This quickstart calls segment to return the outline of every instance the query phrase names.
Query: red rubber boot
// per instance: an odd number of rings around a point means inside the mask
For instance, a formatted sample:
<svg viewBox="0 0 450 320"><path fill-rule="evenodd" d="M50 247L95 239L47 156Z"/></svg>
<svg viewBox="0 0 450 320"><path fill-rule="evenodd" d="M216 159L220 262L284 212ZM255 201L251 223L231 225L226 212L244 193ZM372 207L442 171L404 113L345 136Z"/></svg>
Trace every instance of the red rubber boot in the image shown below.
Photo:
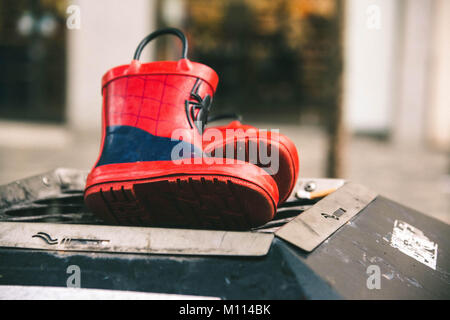
<svg viewBox="0 0 450 320"><path fill-rule="evenodd" d="M278 200L278 188L272 177L256 165L240 161L230 164L220 164L210 165L203 157L201 134L210 107L210 103L218 82L218 76L212 69L202 64L187 60L187 42L182 32L176 29L163 29L150 34L140 44L130 65L119 66L110 70L104 75L102 83L103 107L103 131L100 155L88 177L85 192L85 204L96 214L110 224L175 227L227 229L242 230L261 225L273 218ZM144 46L153 39L161 34L174 34L183 41L183 55L181 60L146 63L141 63L138 59Z"/></svg>
<svg viewBox="0 0 450 320"><path fill-rule="evenodd" d="M222 139L218 139L206 144L203 150L208 154L215 156L221 155L225 157L230 157L236 159L240 148L244 150L245 161L255 164L264 169L273 177L277 184L279 193L279 205L288 198L295 186L299 172L299 159L297 150L293 142L286 136L277 132L265 131L261 132L253 126L243 124L239 121L235 120L227 125L211 127L205 130L204 136L212 136L211 131L216 130L221 131ZM252 157L248 155L249 150L260 150L262 145L268 149L270 153L278 155L278 166L263 164L259 156ZM227 130L238 132L234 135L226 135ZM228 149L236 151L231 153L225 151ZM239 135L239 129L245 132Z"/></svg>

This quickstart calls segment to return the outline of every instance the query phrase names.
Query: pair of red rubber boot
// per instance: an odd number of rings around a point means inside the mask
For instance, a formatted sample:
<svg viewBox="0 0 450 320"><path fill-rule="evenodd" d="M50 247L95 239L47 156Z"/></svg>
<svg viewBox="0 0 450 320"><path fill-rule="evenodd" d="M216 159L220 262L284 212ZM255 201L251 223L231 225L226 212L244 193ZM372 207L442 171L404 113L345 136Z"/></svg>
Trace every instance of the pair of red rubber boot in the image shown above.
<svg viewBox="0 0 450 320"><path fill-rule="evenodd" d="M298 174L298 156L294 144L286 137L276 132L258 130L235 121L225 126L205 128L213 96L218 83L218 75L208 66L187 60L188 45L183 32L170 28L157 31L149 35L139 45L131 64L117 67L107 71L102 80L103 110L102 144L99 157L88 177L85 192L85 204L97 215L108 223L127 225L244 230L264 224L274 217L278 204L286 200L294 187ZM183 44L183 53L181 60L146 63L139 62L140 54L147 43L162 34L173 34L180 38Z"/></svg>

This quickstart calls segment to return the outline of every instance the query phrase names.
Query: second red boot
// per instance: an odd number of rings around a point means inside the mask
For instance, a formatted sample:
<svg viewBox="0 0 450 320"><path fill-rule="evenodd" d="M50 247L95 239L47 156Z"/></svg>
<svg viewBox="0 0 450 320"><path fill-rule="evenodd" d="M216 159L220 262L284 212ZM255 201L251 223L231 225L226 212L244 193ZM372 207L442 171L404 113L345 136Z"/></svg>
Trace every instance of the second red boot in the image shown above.
<svg viewBox="0 0 450 320"><path fill-rule="evenodd" d="M282 134L271 131L261 131L252 126L242 124L240 121L236 120L231 122L227 125L211 127L205 130L204 137L213 136L212 131L219 131L221 139L213 140L211 144L207 142L204 148L206 153L216 156L219 154L224 157L230 157L238 160L239 148L245 149L242 151L246 161L253 163L264 169L273 177L277 184L279 192L279 205L288 198L295 186L299 172L299 159L297 150L294 144L289 138ZM259 151L262 147L267 148L268 152L273 154L272 161L277 161L276 165L273 163L268 164L262 162ZM257 151L253 157L249 154L252 149ZM226 149L236 151L231 153Z"/></svg>

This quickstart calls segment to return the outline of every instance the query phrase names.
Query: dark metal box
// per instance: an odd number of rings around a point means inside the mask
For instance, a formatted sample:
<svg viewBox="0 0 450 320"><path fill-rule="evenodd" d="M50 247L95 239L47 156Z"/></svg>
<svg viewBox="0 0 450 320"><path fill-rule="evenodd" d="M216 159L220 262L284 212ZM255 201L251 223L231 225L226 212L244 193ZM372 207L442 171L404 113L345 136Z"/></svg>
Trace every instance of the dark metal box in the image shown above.
<svg viewBox="0 0 450 320"><path fill-rule="evenodd" d="M19 181L0 187L0 298L30 297L29 291L35 286L66 288L74 265L80 272L80 288L184 295L182 297L214 297L224 299L450 299L449 226L377 194L358 184L330 179L300 179L296 192L313 183L319 188L338 187L336 191L317 202L291 198L289 203L280 208L276 218L263 227L246 232L233 232L217 230L189 230L154 228L105 226L84 208L82 193L86 172L67 169L58 169L51 172ZM147 296L165 298L171 296Z"/></svg>

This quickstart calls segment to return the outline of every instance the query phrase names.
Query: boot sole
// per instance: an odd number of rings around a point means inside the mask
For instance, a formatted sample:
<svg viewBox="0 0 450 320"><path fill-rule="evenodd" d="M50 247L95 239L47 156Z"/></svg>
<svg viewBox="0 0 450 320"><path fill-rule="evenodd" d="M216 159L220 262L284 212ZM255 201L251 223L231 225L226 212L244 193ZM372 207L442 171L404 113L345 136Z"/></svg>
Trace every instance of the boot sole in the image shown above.
<svg viewBox="0 0 450 320"><path fill-rule="evenodd" d="M294 189L298 175L298 169L299 163L297 151L291 151L296 149L294 144L283 136L279 135L278 143L274 143L274 141L270 139L264 139L257 137L250 137L230 139L221 141L220 145L214 145L212 148L208 146L205 150L206 153L214 157L222 153L224 156L227 146L232 147L234 151L233 159L252 163L265 170L269 174L271 175L277 184L279 191L279 205L287 199ZM278 147L279 161L278 171L274 172L259 160L259 149L262 143L266 145L270 155L270 152ZM257 150L258 159L249 160L249 150L256 150ZM245 159L238 159L238 148L245 148Z"/></svg>
<svg viewBox="0 0 450 320"><path fill-rule="evenodd" d="M258 185L235 177L216 175L177 175L171 176L114 182L99 183L88 187L85 192L85 203L91 210L108 223L121 225L188 228L234 230L244 230L264 224L272 219L276 210L276 202L269 193Z"/></svg>

